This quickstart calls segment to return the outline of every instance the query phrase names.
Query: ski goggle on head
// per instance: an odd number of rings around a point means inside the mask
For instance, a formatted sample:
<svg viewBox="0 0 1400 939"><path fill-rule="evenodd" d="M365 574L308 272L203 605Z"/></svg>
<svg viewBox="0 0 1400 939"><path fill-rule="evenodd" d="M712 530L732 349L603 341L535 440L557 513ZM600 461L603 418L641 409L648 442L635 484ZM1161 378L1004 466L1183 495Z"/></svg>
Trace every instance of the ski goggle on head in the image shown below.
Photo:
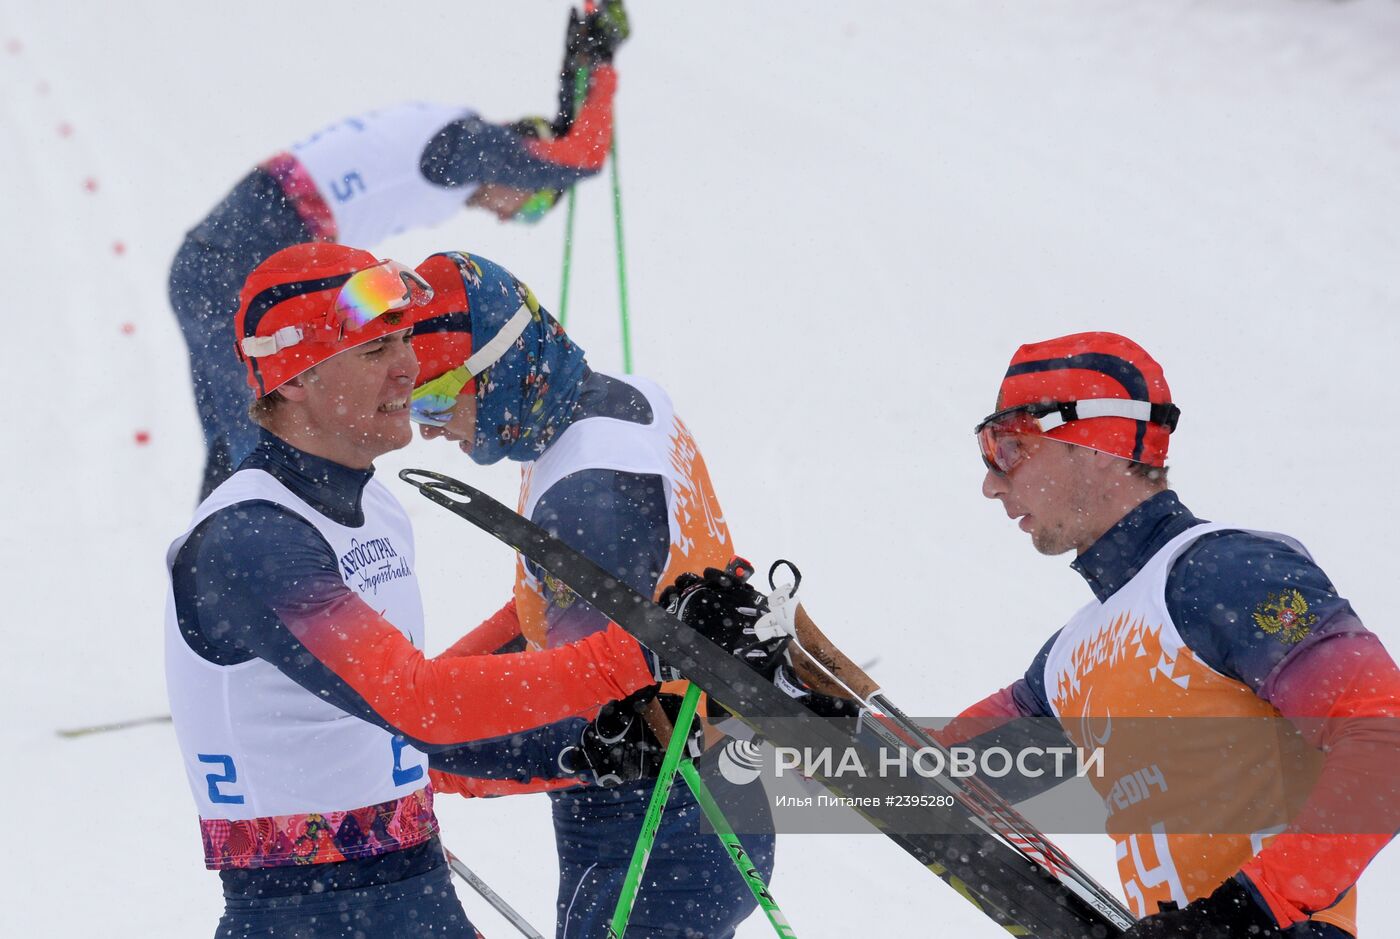
<svg viewBox="0 0 1400 939"><path fill-rule="evenodd" d="M1160 424L1170 432L1176 428L1180 412L1175 404L1110 398L1060 402L1049 401L1024 404L997 411L982 420L975 429L981 456L986 468L998 476L1005 476L1026 459L1038 444L1036 439L1072 421L1106 417L1114 417Z"/></svg>
<svg viewBox="0 0 1400 939"><path fill-rule="evenodd" d="M433 291L429 284L412 269L396 261L387 260L376 266L353 274L338 293L334 309L341 322L342 331L352 332L360 329L383 314L426 304L433 298Z"/></svg>
<svg viewBox="0 0 1400 939"><path fill-rule="evenodd" d="M515 312L490 341L472 353L466 362L424 383L413 391L410 401L410 419L419 424L441 428L450 422L459 396L465 393L476 393L476 378L501 359L521 336L534 314L528 302L522 302Z"/></svg>
<svg viewBox="0 0 1400 939"><path fill-rule="evenodd" d="M350 275L341 288L322 323L285 326L269 336L245 337L241 343L242 350L249 358L265 357L304 341L338 342L347 336L363 329L383 316L426 304L433 298L433 291L427 282L412 269L396 261L386 260Z"/></svg>

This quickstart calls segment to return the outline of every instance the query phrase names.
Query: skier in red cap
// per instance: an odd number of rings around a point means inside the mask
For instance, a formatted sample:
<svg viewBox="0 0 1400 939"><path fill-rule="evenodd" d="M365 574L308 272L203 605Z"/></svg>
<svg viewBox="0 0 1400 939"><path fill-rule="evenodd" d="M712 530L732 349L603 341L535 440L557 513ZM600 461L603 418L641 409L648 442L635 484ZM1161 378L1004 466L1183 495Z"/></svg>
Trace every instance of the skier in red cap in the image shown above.
<svg viewBox="0 0 1400 939"><path fill-rule="evenodd" d="M612 775L626 770L595 747L587 766L563 758L590 740L588 719L568 719L677 675L613 624L567 645L529 655L424 657L424 621L411 526L402 506L374 476L374 459L410 442L409 404L419 367L409 342L411 319L432 297L431 287L411 268L344 245L315 243L284 248L256 267L243 287L232 333L255 403L258 445L198 508L189 528L171 545L165 634L167 683L182 760L198 808L207 866L221 874L227 906L217 936L475 935L450 886L433 811L428 765L466 777L521 781Z"/></svg>
<svg viewBox="0 0 1400 939"><path fill-rule="evenodd" d="M369 248L402 231L439 225L467 206L490 211L503 221L538 222L570 187L600 171L611 145L613 100L618 78L611 59L630 31L622 0L604 0L586 14L571 13L561 78L558 116L552 120L533 118L502 124L488 122L467 107L413 101L358 115L326 128L256 166L186 237L172 264L168 283L170 300L186 342L197 409L204 432L206 454L201 499L223 480L255 445L258 430L245 413L248 403L240 369L227 359L228 329L242 281L257 264L281 248L308 241L331 241ZM582 101L575 102L576 76L581 69L588 75Z"/></svg>
<svg viewBox="0 0 1400 939"><path fill-rule="evenodd" d="M1127 933L1134 939L1355 936L1356 880L1396 829L1395 755L1400 750L1400 670L1300 542L1291 538L1198 519L1168 486L1166 459L1179 414L1160 365L1135 342L1112 333L1092 331L1020 347L1001 382L994 411L975 428L986 471L982 487L1045 555L1076 554L1072 565L1095 594L1042 648L1023 678L965 712L964 723L984 731L1001 719L1054 716L1077 747L1103 749L1106 772L1093 781L1108 807L1125 896L1142 921ZM1260 830L1228 823L1257 811L1262 781L1246 772L1255 758L1287 775L1302 769L1277 741L1270 720L1282 717L1294 723L1308 745L1305 756L1319 761L1317 780L1287 825ZM1230 719L1229 727L1248 721L1259 749L1233 744L1205 748L1206 758L1170 758L1164 745L1174 730L1152 724L1156 738L1134 740L1124 722L1153 717ZM1209 804L1209 823L1194 813Z"/></svg>
<svg viewBox="0 0 1400 939"><path fill-rule="evenodd" d="M1030 743L1047 719L1057 721L1069 744L1085 753L1101 751L1103 772L1089 776L1105 807L1125 896L1140 921L1124 934L1131 939L1331 939L1356 935L1356 881L1400 824L1400 672L1383 646L1301 544L1293 538L1199 519L1168 486L1167 455L1180 414L1160 366L1142 347L1120 335L1093 331L1021 346L1005 372L993 411L975 427L985 471L982 487L1045 555L1071 553L1094 598L1048 639L1020 679L973 706L935 734L943 743L1002 746L1021 733ZM1055 781L989 779L1018 800Z"/></svg>

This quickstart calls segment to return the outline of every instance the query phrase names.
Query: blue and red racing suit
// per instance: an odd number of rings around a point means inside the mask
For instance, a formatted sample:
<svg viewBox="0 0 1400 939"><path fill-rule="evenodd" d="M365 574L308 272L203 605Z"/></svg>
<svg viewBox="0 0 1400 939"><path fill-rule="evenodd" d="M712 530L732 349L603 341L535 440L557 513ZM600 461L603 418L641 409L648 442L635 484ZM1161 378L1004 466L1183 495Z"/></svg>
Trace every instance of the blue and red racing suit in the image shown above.
<svg viewBox="0 0 1400 939"><path fill-rule="evenodd" d="M725 565L735 551L701 451L662 388L646 379L591 373L584 380L576 403L539 458L522 465L521 512L644 595L654 597L680 573ZM580 938L605 936L654 783L649 779L605 789L565 779L524 784L495 780L456 781L450 774L434 774L436 788L480 795L550 789L560 869L556 934ZM730 936L756 905L716 837L705 829L698 804L685 786L677 786L670 798L629 924L629 937ZM541 654L610 629L608 618L538 567L522 558L518 563L514 601L489 623L467 636L451 652L475 653L525 646ZM737 786L713 771L723 747L713 745L696 763L717 801L740 829L746 850L767 879L773 869L774 841L765 793L760 785ZM663 688L664 693L682 693L683 687Z"/></svg>
<svg viewBox="0 0 1400 939"><path fill-rule="evenodd" d="M228 476L257 443L257 428L245 415L250 397L243 366L233 354L232 323L240 287L250 271L278 249L310 241L333 241L369 249L401 231L436 226L456 214L481 184L498 184L523 190L566 189L602 168L612 140L612 104L618 76L611 64L593 66L585 99L566 134L550 141L518 133L512 126L493 123L462 107L412 101L352 117L319 132L268 159L247 175L186 237L172 264L168 293L188 348L197 408L204 431L207 455L201 499Z"/></svg>
<svg viewBox="0 0 1400 939"><path fill-rule="evenodd" d="M651 669L634 641L615 626L547 654L426 658L411 527L400 505L369 471L356 470L304 453L264 430L258 448L198 509L191 527L171 548L166 640L167 678L182 757L200 815L207 867L221 871L236 935L238 917L303 916L297 909L244 908L262 898L387 889L429 922L465 920L450 890L403 891L402 882L419 876L444 878L428 770L526 785L560 776L559 752L577 741L583 719L568 719L652 683Z"/></svg>
<svg viewBox="0 0 1400 939"><path fill-rule="evenodd" d="M1303 547L1288 537L1203 522L1166 490L1132 510L1073 563L1096 596L1043 646L1023 678L969 709L939 735L946 741L974 738L1016 717L1055 717L1075 746L1103 750L1106 772L1094 782L1107 806L1124 890L1136 914L1149 916L1169 901L1183 907L1234 876L1292 937L1356 934L1354 883L1395 831L1396 763L1400 740L1400 669ZM1232 821L1253 817L1260 801L1277 795L1281 805L1309 762L1284 756L1279 720L1296 728L1304 755L1316 763L1288 823L1255 828Z"/></svg>

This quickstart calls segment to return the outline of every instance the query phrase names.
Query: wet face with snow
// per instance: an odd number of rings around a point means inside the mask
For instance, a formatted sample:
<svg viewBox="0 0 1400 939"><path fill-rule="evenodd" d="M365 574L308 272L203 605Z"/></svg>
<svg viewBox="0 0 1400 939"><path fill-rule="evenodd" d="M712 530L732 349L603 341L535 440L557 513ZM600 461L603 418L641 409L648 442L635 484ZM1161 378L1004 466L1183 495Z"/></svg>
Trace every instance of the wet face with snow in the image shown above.
<svg viewBox="0 0 1400 939"><path fill-rule="evenodd" d="M1082 554L1123 515L1121 485L1127 481L1124 471L1127 461L1093 450L1042 437L1023 437L1025 457L1006 476L988 470L982 483L983 496L1000 501L1008 516L1030 535L1035 549L1045 555L1058 555L1071 550Z"/></svg>
<svg viewBox="0 0 1400 939"><path fill-rule="evenodd" d="M279 389L294 405L299 435L304 435L305 443L293 441L316 454L354 468L368 468L376 457L407 445L413 439L407 405L420 367L409 343L410 330L404 329L351 348L324 361Z"/></svg>

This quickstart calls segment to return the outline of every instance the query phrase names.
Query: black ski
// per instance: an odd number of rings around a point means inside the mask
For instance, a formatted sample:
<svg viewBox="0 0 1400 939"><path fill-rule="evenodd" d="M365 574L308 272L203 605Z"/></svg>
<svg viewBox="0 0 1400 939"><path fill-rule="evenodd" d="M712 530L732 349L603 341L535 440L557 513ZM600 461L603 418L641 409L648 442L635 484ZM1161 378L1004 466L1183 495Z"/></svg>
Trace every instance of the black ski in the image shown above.
<svg viewBox="0 0 1400 939"><path fill-rule="evenodd" d="M405 469L398 475L430 500L459 515L544 568L706 691L709 695L774 744L816 751L859 752L866 767L876 767L875 741L868 731L852 734L830 721L816 717L739 661L563 543L493 498L460 481L427 470ZM1009 933L1039 939L1108 939L1123 934L1121 924L1132 919L1121 909L1102 909L1092 905L1031 857L997 835L961 801L952 808L885 808L887 797L904 804L927 805L929 796L946 795L946 791L922 776L885 776L873 771L870 775L838 774L820 782L839 795L876 800L877 805L859 810L872 824ZM937 819L938 834L921 833L930 817ZM923 816L924 824L909 824L916 813Z"/></svg>

